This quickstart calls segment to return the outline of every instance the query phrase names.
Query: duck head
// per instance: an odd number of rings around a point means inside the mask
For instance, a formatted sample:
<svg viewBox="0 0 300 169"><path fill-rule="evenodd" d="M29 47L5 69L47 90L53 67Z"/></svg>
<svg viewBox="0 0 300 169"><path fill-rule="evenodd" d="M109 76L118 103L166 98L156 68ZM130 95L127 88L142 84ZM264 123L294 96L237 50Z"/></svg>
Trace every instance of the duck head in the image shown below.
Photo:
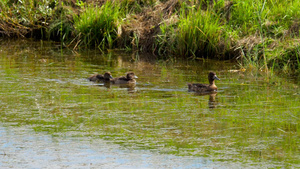
<svg viewBox="0 0 300 169"><path fill-rule="evenodd" d="M104 75L104 79L110 80L108 79L113 79L113 78L110 72L105 72Z"/></svg>
<svg viewBox="0 0 300 169"><path fill-rule="evenodd" d="M137 79L138 77L132 72L128 73L127 72L126 78L129 79Z"/></svg>

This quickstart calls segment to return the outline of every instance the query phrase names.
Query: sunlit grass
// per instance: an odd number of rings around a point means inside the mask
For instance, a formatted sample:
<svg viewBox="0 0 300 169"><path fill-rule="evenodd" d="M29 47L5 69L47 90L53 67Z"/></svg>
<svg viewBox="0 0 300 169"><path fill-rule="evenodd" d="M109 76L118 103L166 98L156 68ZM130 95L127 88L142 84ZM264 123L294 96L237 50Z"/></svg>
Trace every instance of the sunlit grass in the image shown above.
<svg viewBox="0 0 300 169"><path fill-rule="evenodd" d="M298 57L295 59L291 48L297 48L296 42L299 36L299 21L298 21L300 2L296 1L283 1L279 0L269 1L264 0L228 1L223 0L213 1L173 1L147 0L135 1L127 0L98 2L88 3L84 1L59 1L49 0L37 1L33 0L25 1L10 1L6 0L0 2L1 12L0 34L5 37L27 37L39 39L48 39L62 42L63 46L71 48L75 50L79 48L97 48L102 51L115 48L131 50L158 54L158 58L187 58L191 59L202 58L234 59L239 58L242 68L266 72L266 76L277 72L294 75L299 75Z"/></svg>
<svg viewBox="0 0 300 169"><path fill-rule="evenodd" d="M2 1L0 2L1 12L0 16L2 21L0 25L1 25L2 34L5 34L9 36L19 36L23 37L29 33L33 30L40 30L39 34L42 34L40 35L34 35L37 36L41 36L43 39L42 30L46 25L45 25L47 17L51 16L52 14L52 8L49 7L51 3L51 2L47 0L39 1L30 0L28 1L18 1L15 3L8 1ZM35 7L38 6L38 8Z"/></svg>
<svg viewBox="0 0 300 169"><path fill-rule="evenodd" d="M109 1L107 1L104 5L100 7L96 6L91 6L87 7L83 13L79 16L74 18L74 26L76 30L79 37L79 45L88 46L95 46L103 50L107 49L112 49L116 40L117 36L117 29L119 25L116 24L121 24L120 16L121 12L120 11L120 7L116 4L114 4Z"/></svg>
<svg viewBox="0 0 300 169"><path fill-rule="evenodd" d="M295 32L293 24L295 24L295 16L297 16L299 11L295 10L300 4L299 2L293 1L274 1L270 2L264 1L235 1L232 10L232 17L228 24L238 31L241 37L247 37L241 41L240 46L244 51L241 52L243 66L249 68L253 67L257 70L267 71L266 72L275 70L278 73L278 66L284 64L288 70L291 65L286 65L287 63L280 58L288 52L288 46L293 45L289 42L291 37L299 36L298 30ZM296 65L297 61L293 58L292 65ZM248 34L256 34L256 39ZM288 71L292 73L298 72L291 68L295 71ZM284 52L275 52L281 50ZM287 57L293 57L291 54ZM290 9L285 7L290 6ZM247 43L244 43L246 39ZM277 60L275 64L274 60Z"/></svg>
<svg viewBox="0 0 300 169"><path fill-rule="evenodd" d="M223 53L225 49L221 49L219 45L220 45L221 41L226 41L223 30L224 28L219 21L219 18L210 11L209 10L205 11L191 7L187 8L183 7L182 8L179 14L179 18L178 22L173 24L167 25L161 25L162 34L158 36L157 41L159 45L158 53L166 53L170 52L177 55L188 57L194 57L200 56L207 57L218 54Z"/></svg>

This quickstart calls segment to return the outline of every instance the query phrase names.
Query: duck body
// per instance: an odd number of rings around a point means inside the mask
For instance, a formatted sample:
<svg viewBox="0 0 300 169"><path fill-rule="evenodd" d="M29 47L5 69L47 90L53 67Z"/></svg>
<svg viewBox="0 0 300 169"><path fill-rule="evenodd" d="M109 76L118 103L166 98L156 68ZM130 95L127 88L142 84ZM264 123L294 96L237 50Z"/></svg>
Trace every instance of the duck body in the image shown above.
<svg viewBox="0 0 300 169"><path fill-rule="evenodd" d="M188 91L192 91L200 93L207 93L216 92L217 90L217 86L215 84L214 80L220 80L216 75L214 72L210 72L208 75L209 84L193 83L188 83Z"/></svg>
<svg viewBox="0 0 300 169"><path fill-rule="evenodd" d="M135 84L136 82L136 80L134 79L139 78L132 72L129 73L128 72L126 76L124 76L118 77L111 80L110 80L112 84Z"/></svg>
<svg viewBox="0 0 300 169"><path fill-rule="evenodd" d="M217 91L217 86L215 85L209 85L197 83L189 83L188 86L189 91L199 92L201 93L212 92Z"/></svg>
<svg viewBox="0 0 300 169"><path fill-rule="evenodd" d="M92 76L88 78L90 81L97 82L110 82L111 78L112 80L113 78L110 72L105 72L104 75L98 74Z"/></svg>

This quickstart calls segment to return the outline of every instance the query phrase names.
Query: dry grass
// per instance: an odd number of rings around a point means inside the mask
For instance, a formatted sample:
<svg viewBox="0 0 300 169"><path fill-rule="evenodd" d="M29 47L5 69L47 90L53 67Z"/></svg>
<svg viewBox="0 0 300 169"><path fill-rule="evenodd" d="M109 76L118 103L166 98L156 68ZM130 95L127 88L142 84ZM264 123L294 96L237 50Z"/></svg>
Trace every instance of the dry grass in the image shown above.
<svg viewBox="0 0 300 169"><path fill-rule="evenodd" d="M131 44L134 51L135 50L140 50L146 52L151 52L153 48L153 45L155 41L155 37L161 29L159 27L162 22L168 22L171 18L175 19L172 16L176 6L179 4L178 0L171 0L164 3L159 3L153 7L147 7L142 10L142 12L135 14L131 15L127 15L125 22L121 28L120 37L119 41L123 42L127 40L131 42L125 44Z"/></svg>

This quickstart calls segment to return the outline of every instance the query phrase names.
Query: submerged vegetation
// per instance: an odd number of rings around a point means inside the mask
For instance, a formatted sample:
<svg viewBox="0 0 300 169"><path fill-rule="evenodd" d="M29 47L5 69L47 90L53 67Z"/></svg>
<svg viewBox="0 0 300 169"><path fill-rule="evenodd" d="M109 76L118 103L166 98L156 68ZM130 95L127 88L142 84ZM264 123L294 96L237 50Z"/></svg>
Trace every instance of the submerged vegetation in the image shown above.
<svg viewBox="0 0 300 169"><path fill-rule="evenodd" d="M40 1L34 0L23 1L15 0L2 0L0 4L0 37L29 37L59 41L65 46L77 49L87 47L95 47L103 50L116 48L151 53L161 57L173 57L195 58L199 57L208 58L230 59L235 58L239 60L241 67L248 69L254 69L263 71L278 70L288 74L300 74L299 44L300 12L300 2L294 0L290 1L274 0L269 1L263 0L248 0L244 1L232 0L143 0L136 1L130 0L102 0L98 1L82 0L67 1L63 0L44 0Z"/></svg>

